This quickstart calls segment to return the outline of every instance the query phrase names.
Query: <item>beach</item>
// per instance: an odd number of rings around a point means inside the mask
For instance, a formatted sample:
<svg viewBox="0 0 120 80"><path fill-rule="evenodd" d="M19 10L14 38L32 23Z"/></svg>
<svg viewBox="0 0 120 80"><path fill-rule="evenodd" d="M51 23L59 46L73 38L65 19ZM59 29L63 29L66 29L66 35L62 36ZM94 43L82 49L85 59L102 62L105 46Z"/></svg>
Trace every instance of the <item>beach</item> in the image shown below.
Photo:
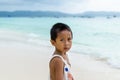
<svg viewBox="0 0 120 80"><path fill-rule="evenodd" d="M93 19L73 18L0 18L0 80L48 80L49 76L49 61L54 50L54 47L50 44L49 40L50 40L49 32L52 25L58 21L63 21L64 23L68 23L71 27L73 31L74 35L72 48L71 49L68 53L68 54L71 64L72 73L75 79L76 80L120 80L120 62L119 64L120 58L120 54L119 56L120 48L119 50L120 44L120 38L119 33L120 35L119 21L120 19L116 18L116 19L92 18ZM114 24L119 24L115 26L114 25Z"/></svg>
<svg viewBox="0 0 120 80"><path fill-rule="evenodd" d="M16 43L17 44L13 43L9 43L5 44L1 43L3 45L0 45L0 80L48 80L48 64L49 56L50 56L49 54L49 50L44 47L39 47L28 45Z"/></svg>
<svg viewBox="0 0 120 80"><path fill-rule="evenodd" d="M49 60L51 56L54 49L52 46L39 46L27 44L11 42L7 42L1 41L0 44L0 80L48 80L49 72ZM113 68L107 64L106 63L104 60L99 60L94 58L87 55L80 54L74 53L70 51L71 52L68 52L69 57L71 62L72 67L72 72L74 76L75 80L120 80L120 70L118 69Z"/></svg>
<svg viewBox="0 0 120 80"><path fill-rule="evenodd" d="M110 65L106 64L107 63L103 60L99 60L95 58L91 57L87 55L71 54L71 59L73 67L72 70L73 68L74 77L75 75L75 80L120 80L120 75L119 77L120 71L119 69L112 68ZM72 60L72 57L74 57L74 60Z"/></svg>

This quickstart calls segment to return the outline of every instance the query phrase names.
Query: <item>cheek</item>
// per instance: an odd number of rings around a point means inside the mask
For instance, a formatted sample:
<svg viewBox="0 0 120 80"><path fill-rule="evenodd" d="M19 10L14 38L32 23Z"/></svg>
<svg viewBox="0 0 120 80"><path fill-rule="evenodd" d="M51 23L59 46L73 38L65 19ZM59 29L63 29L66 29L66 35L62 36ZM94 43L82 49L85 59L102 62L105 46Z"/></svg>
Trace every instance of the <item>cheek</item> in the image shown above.
<svg viewBox="0 0 120 80"><path fill-rule="evenodd" d="M69 45L72 45L72 41L68 42L71 44Z"/></svg>
<svg viewBox="0 0 120 80"><path fill-rule="evenodd" d="M72 44L72 42L70 45L71 48Z"/></svg>
<svg viewBox="0 0 120 80"><path fill-rule="evenodd" d="M63 43L59 42L58 42L55 44L59 47L63 46Z"/></svg>
<svg viewBox="0 0 120 80"><path fill-rule="evenodd" d="M72 42L70 42L70 48L72 46Z"/></svg>

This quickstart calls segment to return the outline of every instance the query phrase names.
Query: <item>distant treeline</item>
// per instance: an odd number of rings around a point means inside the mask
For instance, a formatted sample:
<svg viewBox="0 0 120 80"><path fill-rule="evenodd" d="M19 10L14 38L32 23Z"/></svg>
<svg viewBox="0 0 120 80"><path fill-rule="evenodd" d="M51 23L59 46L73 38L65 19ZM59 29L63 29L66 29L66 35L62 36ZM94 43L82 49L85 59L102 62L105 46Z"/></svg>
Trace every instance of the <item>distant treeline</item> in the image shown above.
<svg viewBox="0 0 120 80"><path fill-rule="evenodd" d="M120 12L103 12L105 11L95 12L91 11L77 14L72 14L59 12L45 11L12 11L14 12L6 11L0 11L0 17L57 17L55 18L64 17L80 17L85 18L83 17L87 18L85 17L89 18L98 17L108 17L106 18L115 17L113 18L117 17L120 17Z"/></svg>

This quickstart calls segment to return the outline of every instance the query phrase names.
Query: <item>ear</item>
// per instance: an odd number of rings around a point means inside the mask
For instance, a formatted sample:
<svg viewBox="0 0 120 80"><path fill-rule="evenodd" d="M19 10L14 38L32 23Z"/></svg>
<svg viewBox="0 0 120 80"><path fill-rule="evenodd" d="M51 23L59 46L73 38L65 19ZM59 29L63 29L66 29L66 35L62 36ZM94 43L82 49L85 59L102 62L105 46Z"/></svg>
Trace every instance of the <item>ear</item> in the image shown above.
<svg viewBox="0 0 120 80"><path fill-rule="evenodd" d="M55 45L55 41L54 40L50 40L51 44L54 46Z"/></svg>

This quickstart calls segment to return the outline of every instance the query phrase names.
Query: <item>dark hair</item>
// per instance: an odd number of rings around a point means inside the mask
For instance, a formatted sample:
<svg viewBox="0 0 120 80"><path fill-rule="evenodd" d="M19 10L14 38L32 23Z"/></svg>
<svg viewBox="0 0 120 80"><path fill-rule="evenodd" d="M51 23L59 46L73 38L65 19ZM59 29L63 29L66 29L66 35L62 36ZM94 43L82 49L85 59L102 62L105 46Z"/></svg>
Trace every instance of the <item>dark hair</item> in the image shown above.
<svg viewBox="0 0 120 80"><path fill-rule="evenodd" d="M54 40L55 41L57 37L57 33L58 33L64 30L67 30L71 32L72 37L73 39L73 35L72 31L69 26L63 23L57 23L53 25L50 31L51 39L52 40Z"/></svg>

